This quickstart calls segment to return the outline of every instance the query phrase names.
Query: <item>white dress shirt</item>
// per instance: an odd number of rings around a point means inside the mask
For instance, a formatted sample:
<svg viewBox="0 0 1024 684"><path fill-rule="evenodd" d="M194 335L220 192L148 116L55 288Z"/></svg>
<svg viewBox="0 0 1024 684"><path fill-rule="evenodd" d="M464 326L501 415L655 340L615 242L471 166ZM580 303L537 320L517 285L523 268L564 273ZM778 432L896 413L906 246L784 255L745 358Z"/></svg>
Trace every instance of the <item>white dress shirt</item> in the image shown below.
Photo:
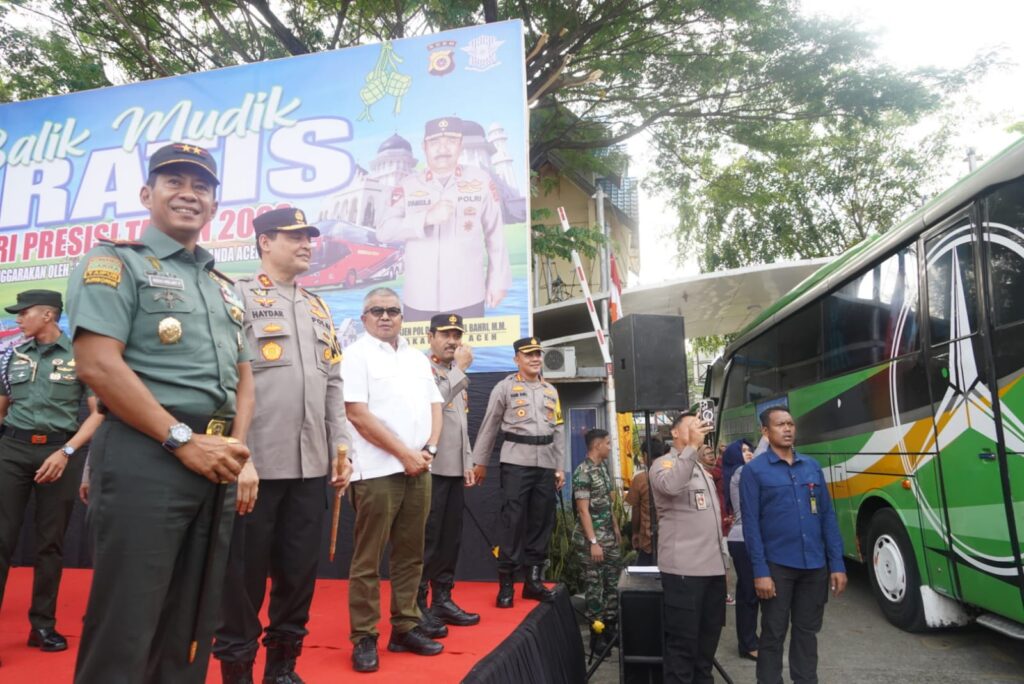
<svg viewBox="0 0 1024 684"><path fill-rule="evenodd" d="M365 333L344 350L341 370L344 383L344 398L346 402L366 403L370 412L379 420L408 448L418 450L426 444L431 435L432 419L431 404L443 402L426 356L412 347L404 338L399 337L397 350L389 344ZM352 480L370 479L404 472L404 467L397 457L367 441L349 420L349 429L355 454Z"/></svg>

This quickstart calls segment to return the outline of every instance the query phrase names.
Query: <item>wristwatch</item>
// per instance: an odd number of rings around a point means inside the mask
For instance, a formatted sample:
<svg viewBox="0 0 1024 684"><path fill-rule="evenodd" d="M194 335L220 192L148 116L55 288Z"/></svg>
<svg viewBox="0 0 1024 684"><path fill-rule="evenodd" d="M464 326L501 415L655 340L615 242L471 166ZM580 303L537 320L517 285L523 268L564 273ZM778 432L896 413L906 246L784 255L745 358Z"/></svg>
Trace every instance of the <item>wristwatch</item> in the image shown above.
<svg viewBox="0 0 1024 684"><path fill-rule="evenodd" d="M191 440L193 433L192 429L187 425L183 423L177 423L170 427L167 439L162 443L162 447L172 452L186 444Z"/></svg>
<svg viewBox="0 0 1024 684"><path fill-rule="evenodd" d="M67 444L62 447L61 451L63 452L65 456L69 458L74 455L76 449L69 444Z"/></svg>
<svg viewBox="0 0 1024 684"><path fill-rule="evenodd" d="M598 542L597 538L595 537L588 539L589 543L592 545L596 545Z"/></svg>
<svg viewBox="0 0 1024 684"><path fill-rule="evenodd" d="M423 447L425 451L433 457L436 457L437 453L437 447L434 445L428 444Z"/></svg>

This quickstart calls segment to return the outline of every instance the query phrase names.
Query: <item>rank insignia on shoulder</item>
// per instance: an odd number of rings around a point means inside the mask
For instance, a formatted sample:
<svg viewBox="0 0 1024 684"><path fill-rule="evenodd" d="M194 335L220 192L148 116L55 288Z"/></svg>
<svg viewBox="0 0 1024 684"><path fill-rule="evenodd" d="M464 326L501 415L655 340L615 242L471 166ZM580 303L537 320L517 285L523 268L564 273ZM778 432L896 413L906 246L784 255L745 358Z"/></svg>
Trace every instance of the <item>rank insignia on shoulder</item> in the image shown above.
<svg viewBox="0 0 1024 684"><path fill-rule="evenodd" d="M100 284L114 288L118 287L122 277L123 265L122 261L116 257L108 256L94 256L89 258L83 273L83 283L87 285Z"/></svg>
<svg viewBox="0 0 1024 684"><path fill-rule="evenodd" d="M257 279L261 286L268 289L274 287L273 282L270 277L262 273L258 275Z"/></svg>
<svg viewBox="0 0 1024 684"><path fill-rule="evenodd" d="M674 465L674 461L671 459L667 459L663 461L662 462L662 469L666 469L664 470L671 469Z"/></svg>

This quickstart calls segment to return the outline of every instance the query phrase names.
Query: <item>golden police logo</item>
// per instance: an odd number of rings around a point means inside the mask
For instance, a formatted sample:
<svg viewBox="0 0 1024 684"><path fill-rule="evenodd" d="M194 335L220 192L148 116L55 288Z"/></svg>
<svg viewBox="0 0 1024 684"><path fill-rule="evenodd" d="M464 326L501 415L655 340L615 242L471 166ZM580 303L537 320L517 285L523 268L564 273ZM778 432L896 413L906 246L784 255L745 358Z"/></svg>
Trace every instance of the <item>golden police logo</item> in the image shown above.
<svg viewBox="0 0 1024 684"><path fill-rule="evenodd" d="M306 222L305 216L301 210L296 210L295 214L295 218L296 224L305 224Z"/></svg>
<svg viewBox="0 0 1024 684"><path fill-rule="evenodd" d="M453 314L453 315L450 316L448 320L450 324L456 324L458 320L457 316Z"/></svg>
<svg viewBox="0 0 1024 684"><path fill-rule="evenodd" d="M533 345L537 345L538 343L536 339L537 338L531 338L530 342L532 346Z"/></svg>
<svg viewBox="0 0 1024 684"><path fill-rule="evenodd" d="M278 361L283 355L283 349L280 344L273 342L266 342L260 347L260 352L263 359L267 361Z"/></svg>
<svg viewBox="0 0 1024 684"><path fill-rule="evenodd" d="M428 60L428 73L435 76L443 76L449 74L455 69L454 52L456 41L450 40L446 40L429 44L427 48L430 52Z"/></svg>

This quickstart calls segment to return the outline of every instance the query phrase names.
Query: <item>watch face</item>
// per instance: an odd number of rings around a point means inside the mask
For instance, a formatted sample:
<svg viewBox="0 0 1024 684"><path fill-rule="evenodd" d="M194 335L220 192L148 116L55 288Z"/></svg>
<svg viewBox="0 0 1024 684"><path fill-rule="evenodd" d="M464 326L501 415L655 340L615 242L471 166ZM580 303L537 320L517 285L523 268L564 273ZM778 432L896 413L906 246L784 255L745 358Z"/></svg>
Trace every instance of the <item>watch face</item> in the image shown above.
<svg viewBox="0 0 1024 684"><path fill-rule="evenodd" d="M192 435L192 431L186 424L177 424L170 429L170 435L173 440L181 444L188 442Z"/></svg>

